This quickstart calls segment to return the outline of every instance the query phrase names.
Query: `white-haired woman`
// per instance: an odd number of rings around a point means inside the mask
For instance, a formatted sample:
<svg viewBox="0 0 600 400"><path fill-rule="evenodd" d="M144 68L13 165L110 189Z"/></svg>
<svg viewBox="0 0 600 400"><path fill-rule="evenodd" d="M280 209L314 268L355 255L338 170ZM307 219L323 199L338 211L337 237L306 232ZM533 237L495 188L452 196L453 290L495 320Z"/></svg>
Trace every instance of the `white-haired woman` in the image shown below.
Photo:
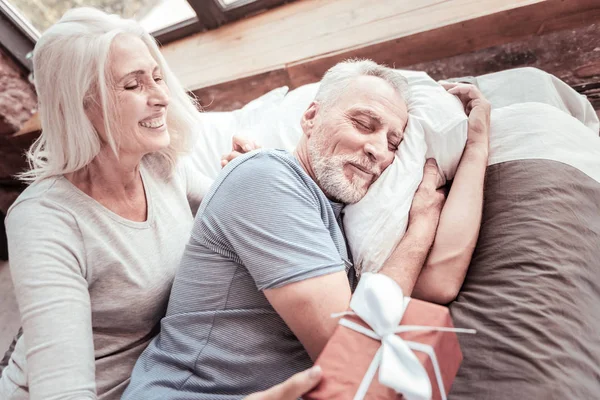
<svg viewBox="0 0 600 400"><path fill-rule="evenodd" d="M173 278L192 226L193 214L211 182L191 170L182 155L190 149L198 115L195 103L182 88L166 64L154 40L137 23L87 8L70 11L42 35L35 48L33 62L43 132L28 154L31 169L21 176L31 183L10 209L6 220L9 244L11 273L21 314L23 334L0 381L0 399L118 399L125 388L136 360L156 332L166 307ZM257 399L295 399L319 380L319 371L306 372L267 392L252 396Z"/></svg>

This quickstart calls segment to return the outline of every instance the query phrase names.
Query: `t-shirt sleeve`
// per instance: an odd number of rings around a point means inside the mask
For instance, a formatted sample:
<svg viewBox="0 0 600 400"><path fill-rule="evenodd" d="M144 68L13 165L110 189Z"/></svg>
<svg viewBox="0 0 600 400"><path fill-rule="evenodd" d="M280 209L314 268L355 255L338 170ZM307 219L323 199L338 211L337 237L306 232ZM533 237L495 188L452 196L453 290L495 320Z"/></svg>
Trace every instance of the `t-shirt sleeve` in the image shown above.
<svg viewBox="0 0 600 400"><path fill-rule="evenodd" d="M207 246L241 263L251 274L259 290L273 288L325 274L344 270L344 264L331 237L329 230L324 224L321 215L325 213L314 191L289 163L271 154L259 154L235 166L215 190L202 215L197 219L193 234Z"/></svg>
<svg viewBox="0 0 600 400"><path fill-rule="evenodd" d="M31 399L96 399L94 346L93 342L90 299L87 285L82 240L74 218L58 206L42 205L35 200L26 200L11 208L6 220L11 274L20 311L26 350L28 384Z"/></svg>

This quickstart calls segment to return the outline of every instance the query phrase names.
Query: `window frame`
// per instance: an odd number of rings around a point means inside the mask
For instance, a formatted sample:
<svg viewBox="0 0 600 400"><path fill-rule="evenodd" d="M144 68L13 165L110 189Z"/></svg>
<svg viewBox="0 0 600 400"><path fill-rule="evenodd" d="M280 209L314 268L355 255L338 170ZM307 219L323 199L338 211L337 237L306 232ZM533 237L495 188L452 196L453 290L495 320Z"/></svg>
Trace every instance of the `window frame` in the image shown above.
<svg viewBox="0 0 600 400"><path fill-rule="evenodd" d="M21 67L23 71L30 73L32 66L29 56L39 38L39 34L36 29L23 19L15 8L11 4L4 0L0 0L0 35L3 39L0 43L0 47Z"/></svg>
<svg viewBox="0 0 600 400"><path fill-rule="evenodd" d="M205 29L209 30L217 28L222 25L276 7L294 0L246 0L226 6L222 6L218 0L188 0L188 2L194 10Z"/></svg>
<svg viewBox="0 0 600 400"><path fill-rule="evenodd" d="M187 0L197 16L150 33L161 46L207 30L215 29L223 25L267 10L295 0L246 0L223 7L218 0ZM0 35L3 39L0 45L26 72L31 72L32 66L28 57L40 36L37 30L21 17L17 9L10 4L10 0L0 0Z"/></svg>

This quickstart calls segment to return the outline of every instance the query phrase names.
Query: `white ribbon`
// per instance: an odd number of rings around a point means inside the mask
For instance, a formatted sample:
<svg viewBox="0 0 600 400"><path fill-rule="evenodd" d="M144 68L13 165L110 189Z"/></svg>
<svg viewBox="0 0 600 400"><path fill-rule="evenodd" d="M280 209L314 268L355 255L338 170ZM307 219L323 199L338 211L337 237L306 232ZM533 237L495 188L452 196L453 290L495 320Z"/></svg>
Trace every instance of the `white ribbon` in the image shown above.
<svg viewBox="0 0 600 400"><path fill-rule="evenodd" d="M382 274L363 273L351 300L350 307L354 312L347 312L331 315L335 317L352 314L359 316L371 329L365 327L346 319L340 319L340 324L381 342L381 346L376 353L355 395L353 400L363 400L378 368L380 383L402 394L406 400L430 400L432 396L432 387L427 372L412 350L424 352L431 358L442 400L446 400L446 394L438 361L432 346L416 342L405 341L395 333L413 331L436 331L470 333L475 333L475 330L443 327L419 326L399 326L410 298L404 296L401 288L390 278Z"/></svg>

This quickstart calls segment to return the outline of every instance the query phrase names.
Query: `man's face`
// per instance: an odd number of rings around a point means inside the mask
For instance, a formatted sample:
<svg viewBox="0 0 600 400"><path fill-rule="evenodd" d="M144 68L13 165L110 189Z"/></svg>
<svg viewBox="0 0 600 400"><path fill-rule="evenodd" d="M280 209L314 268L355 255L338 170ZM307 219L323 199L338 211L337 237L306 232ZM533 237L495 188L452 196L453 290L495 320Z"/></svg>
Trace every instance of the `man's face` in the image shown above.
<svg viewBox="0 0 600 400"><path fill-rule="evenodd" d="M303 119L303 128L308 137L307 144L309 160L317 183L327 196L336 201L348 204L356 203L363 198L370 186L392 162L402 138L408 118L407 106L405 101L395 89L381 78L370 76L361 76L352 82L333 104L324 109L314 102L306 112Z"/></svg>

